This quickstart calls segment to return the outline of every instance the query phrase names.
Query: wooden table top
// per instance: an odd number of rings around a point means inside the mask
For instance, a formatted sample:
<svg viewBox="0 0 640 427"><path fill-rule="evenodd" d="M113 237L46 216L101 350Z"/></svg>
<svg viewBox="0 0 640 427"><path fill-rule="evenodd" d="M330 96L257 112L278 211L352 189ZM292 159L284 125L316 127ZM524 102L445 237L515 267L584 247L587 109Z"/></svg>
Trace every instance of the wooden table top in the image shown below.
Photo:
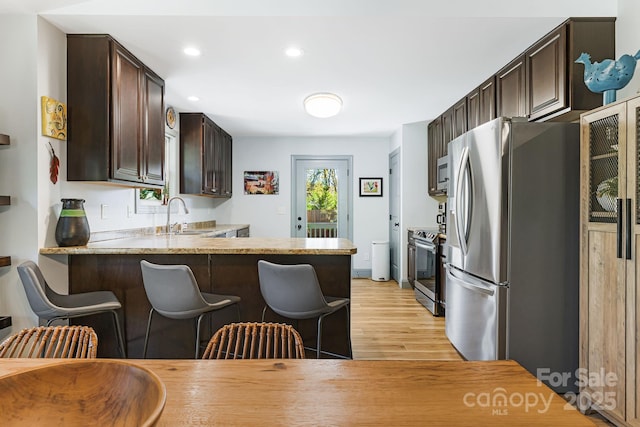
<svg viewBox="0 0 640 427"><path fill-rule="evenodd" d="M167 387L167 401L157 426L207 426L216 425L233 426L286 426L303 425L326 426L344 425L417 426L431 425L438 426L594 426L591 421L570 406L558 395L513 361L472 362L452 361L386 361L308 360L129 360L134 364L148 368L157 374ZM65 361L38 359L1 359L0 377L32 368Z"/></svg>

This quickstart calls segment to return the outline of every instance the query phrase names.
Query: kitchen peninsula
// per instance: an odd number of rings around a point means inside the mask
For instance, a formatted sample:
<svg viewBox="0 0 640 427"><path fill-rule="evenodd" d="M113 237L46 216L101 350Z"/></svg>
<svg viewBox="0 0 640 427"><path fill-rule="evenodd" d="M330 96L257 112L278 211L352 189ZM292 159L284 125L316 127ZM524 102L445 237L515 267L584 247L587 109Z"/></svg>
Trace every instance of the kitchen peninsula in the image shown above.
<svg viewBox="0 0 640 427"><path fill-rule="evenodd" d="M140 260L161 264L187 264L192 270L202 292L241 296L240 308L242 321L260 321L264 303L259 287L257 263L260 259L283 264L307 263L314 266L324 295L350 298L351 256L358 251L350 240L337 238L317 239L293 238L215 238L200 234L179 235L151 235L123 238L94 242L82 247L63 247L41 248L40 255L66 255L68 264L69 293L105 290L113 291L124 306L121 310L128 358L141 358L148 313L151 307L145 294L140 267ZM195 337L194 322L171 320L156 316L150 336L147 358L193 358L192 344ZM347 324L347 313L343 310L325 319L323 323L323 350L351 357ZM78 320L95 328L100 340L98 348L98 357L119 357L112 330L113 324L109 316L96 315ZM235 308L217 311L202 329L202 337L208 337L223 324L238 320ZM313 319L309 321L300 321L297 326L305 341L305 345L315 346L316 323ZM267 311L266 321L285 321L273 312Z"/></svg>

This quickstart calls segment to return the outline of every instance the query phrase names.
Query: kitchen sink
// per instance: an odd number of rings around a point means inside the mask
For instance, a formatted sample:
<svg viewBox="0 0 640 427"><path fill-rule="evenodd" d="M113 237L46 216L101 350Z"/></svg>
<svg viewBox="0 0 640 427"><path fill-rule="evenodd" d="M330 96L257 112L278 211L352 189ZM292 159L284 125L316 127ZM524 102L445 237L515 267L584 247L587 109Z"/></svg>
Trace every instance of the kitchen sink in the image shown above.
<svg viewBox="0 0 640 427"><path fill-rule="evenodd" d="M185 230L181 232L174 232L172 233L160 232L156 234L160 236L173 235L204 235L208 233L211 233L211 230Z"/></svg>

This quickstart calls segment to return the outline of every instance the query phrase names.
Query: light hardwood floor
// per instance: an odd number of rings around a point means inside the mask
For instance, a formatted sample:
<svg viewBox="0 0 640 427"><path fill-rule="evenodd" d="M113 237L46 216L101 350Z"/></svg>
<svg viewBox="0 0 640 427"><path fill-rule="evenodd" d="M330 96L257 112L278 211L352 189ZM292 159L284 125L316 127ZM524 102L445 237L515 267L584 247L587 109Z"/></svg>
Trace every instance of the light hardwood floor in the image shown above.
<svg viewBox="0 0 640 427"><path fill-rule="evenodd" d="M444 317L435 317L417 302L412 289L400 289L395 281L381 282L364 279L352 279L351 296L351 334L353 359L358 360L372 359L437 360L463 360L447 339L444 330ZM589 416L597 427L614 426L595 413Z"/></svg>
<svg viewBox="0 0 640 427"><path fill-rule="evenodd" d="M417 302L412 289L400 289L395 281L381 282L366 279L353 279L351 305L352 326L351 333L353 358L361 360L369 359L462 360L446 337L444 331L444 317L435 317L423 306Z"/></svg>

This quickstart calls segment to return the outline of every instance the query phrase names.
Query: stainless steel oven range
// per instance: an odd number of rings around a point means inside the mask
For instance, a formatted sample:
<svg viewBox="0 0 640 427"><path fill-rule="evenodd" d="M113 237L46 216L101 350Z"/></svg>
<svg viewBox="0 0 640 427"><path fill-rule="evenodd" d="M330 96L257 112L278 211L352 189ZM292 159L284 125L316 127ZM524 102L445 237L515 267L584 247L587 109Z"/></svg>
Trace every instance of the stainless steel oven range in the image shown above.
<svg viewBox="0 0 640 427"><path fill-rule="evenodd" d="M445 301L443 249L444 239L439 236L438 230L411 230L408 235L408 266L409 270L408 279L413 287L417 301L423 305L435 316L444 315Z"/></svg>

